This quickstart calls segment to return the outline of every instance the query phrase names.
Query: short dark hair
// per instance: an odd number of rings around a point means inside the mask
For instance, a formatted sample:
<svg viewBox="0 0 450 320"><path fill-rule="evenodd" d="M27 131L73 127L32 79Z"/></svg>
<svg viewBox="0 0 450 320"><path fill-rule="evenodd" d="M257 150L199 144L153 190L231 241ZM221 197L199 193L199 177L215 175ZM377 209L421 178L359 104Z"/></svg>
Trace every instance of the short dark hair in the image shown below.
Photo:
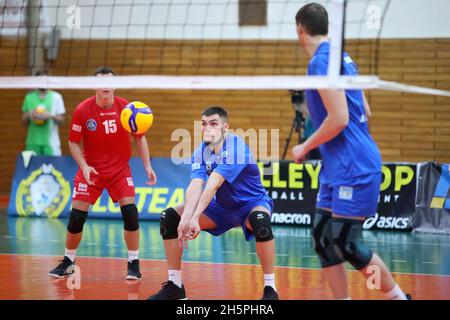
<svg viewBox="0 0 450 320"><path fill-rule="evenodd" d="M111 73L111 74L115 75L115 74L111 68L106 66L101 66L96 69L94 74L95 76L99 74L103 74L103 75Z"/></svg>
<svg viewBox="0 0 450 320"><path fill-rule="evenodd" d="M219 106L212 106L207 108L202 112L201 116L211 116L217 114L223 119L224 119L226 123L228 120L228 114L225 109Z"/></svg>
<svg viewBox="0 0 450 320"><path fill-rule="evenodd" d="M329 23L327 10L321 5L317 3L309 3L301 8L296 15L296 24L299 24L304 27L305 31L312 36L321 35L326 36L328 33L328 27Z"/></svg>
<svg viewBox="0 0 450 320"><path fill-rule="evenodd" d="M37 76L47 76L48 74L48 72L44 70L40 70L36 71L34 75Z"/></svg>

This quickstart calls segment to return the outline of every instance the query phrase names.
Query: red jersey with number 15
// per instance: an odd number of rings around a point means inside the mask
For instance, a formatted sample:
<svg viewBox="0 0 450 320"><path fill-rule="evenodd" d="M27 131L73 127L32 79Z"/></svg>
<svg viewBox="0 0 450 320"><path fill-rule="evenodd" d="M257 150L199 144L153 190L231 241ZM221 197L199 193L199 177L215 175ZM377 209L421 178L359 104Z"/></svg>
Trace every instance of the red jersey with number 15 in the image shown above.
<svg viewBox="0 0 450 320"><path fill-rule="evenodd" d="M69 141L79 143L82 139L84 150L84 157L89 166L94 167L100 175L107 176L113 175L128 165L131 154L130 134L123 129L120 120L120 115L122 110L128 103L125 99L118 97L114 97L114 104L108 108L103 108L97 105L95 95L81 102L76 108L74 112L70 128Z"/></svg>

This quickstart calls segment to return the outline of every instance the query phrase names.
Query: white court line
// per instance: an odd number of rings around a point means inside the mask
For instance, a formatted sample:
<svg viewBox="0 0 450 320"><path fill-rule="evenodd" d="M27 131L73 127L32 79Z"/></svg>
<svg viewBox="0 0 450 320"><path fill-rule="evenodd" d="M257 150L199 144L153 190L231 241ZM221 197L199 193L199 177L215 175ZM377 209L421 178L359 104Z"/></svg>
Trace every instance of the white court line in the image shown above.
<svg viewBox="0 0 450 320"><path fill-rule="evenodd" d="M274 254L277 256L289 256L289 254ZM250 252L247 254L252 255L257 255L257 253L255 252Z"/></svg>
<svg viewBox="0 0 450 320"><path fill-rule="evenodd" d="M391 262L406 263L409 261L403 260L391 260Z"/></svg>
<svg viewBox="0 0 450 320"><path fill-rule="evenodd" d="M196 252L201 253L211 253L211 251L207 250L199 249L201 250L196 250Z"/></svg>
<svg viewBox="0 0 450 320"><path fill-rule="evenodd" d="M249 267L260 266L253 264L233 263L223 262L216 262L194 261L182 261L183 264L188 264L192 263L201 264L224 265L233 265L245 267ZM60 257L60 255L42 254L30 254L8 253L0 253L0 256L4 255L21 256L45 257L58 258ZM429 276L450 277L450 275L442 274L431 274L419 273L397 272L391 272L397 274L414 275ZM301 267L279 266L274 266L279 269L287 269L310 270L321 270L321 267L311 268L313 267ZM106 257L90 256L86 256L78 255L79 258L98 259L110 259L127 260L127 258L115 257ZM166 262L166 259L154 259L140 258L141 261L149 261ZM354 270L348 270L351 272L358 272L360 271Z"/></svg>
<svg viewBox="0 0 450 320"><path fill-rule="evenodd" d="M424 261L421 263L428 264L438 264L438 262L428 261L430 262L426 261Z"/></svg>
<svg viewBox="0 0 450 320"><path fill-rule="evenodd" d="M403 241L400 243L395 243L394 245L396 246L401 244L402 245L408 245L412 244L423 245L444 246L450 246L450 243L438 243L420 242L407 241ZM392 243L392 241L384 240L379 240L363 239L364 242L386 243Z"/></svg>

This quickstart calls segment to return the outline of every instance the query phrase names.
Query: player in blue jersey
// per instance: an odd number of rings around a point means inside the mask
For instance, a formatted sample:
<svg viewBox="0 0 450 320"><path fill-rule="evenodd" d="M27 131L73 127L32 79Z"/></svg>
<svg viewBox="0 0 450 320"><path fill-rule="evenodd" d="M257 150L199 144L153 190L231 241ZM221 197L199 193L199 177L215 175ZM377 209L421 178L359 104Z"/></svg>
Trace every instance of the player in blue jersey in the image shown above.
<svg viewBox="0 0 450 320"><path fill-rule="evenodd" d="M186 192L185 203L174 208L167 208L161 214L160 223L161 235L163 239L168 265L168 281L164 283L160 291L148 299L155 300L173 300L186 299L186 293L181 278L181 262L183 246L187 246L187 241L195 239L203 229L216 237L235 227L242 227L244 235L248 242L254 237L256 241L256 251L263 269L265 284L261 300L278 300L275 284L274 269L274 239L271 226L271 215L273 203L261 183L260 172L255 160L249 148L242 139L228 132L229 125L227 112L222 107L210 107L203 111L201 120L202 124L203 143L194 152L192 158L192 165L191 180Z"/></svg>
<svg viewBox="0 0 450 320"><path fill-rule="evenodd" d="M307 104L316 132L303 143L293 148L293 155L296 162L302 162L309 151L319 146L323 161L323 166L320 175L320 184L313 226L313 236L314 248L320 260L324 275L336 299L350 299L344 262L349 262L376 286L379 280L379 288L385 295L386 299L406 299L407 297L393 279L388 269L379 256L371 251L361 240L364 219L376 213L381 181L381 156L376 144L369 133L367 118L370 114L370 109L362 90L346 90L323 89L319 90L306 90ZM326 9L320 4L312 3L304 6L299 10L296 16L297 33L300 44L311 57L308 67L308 76L327 76L330 46L328 38L328 15ZM348 54L343 53L342 70L344 75L351 76L358 74L357 67Z"/></svg>

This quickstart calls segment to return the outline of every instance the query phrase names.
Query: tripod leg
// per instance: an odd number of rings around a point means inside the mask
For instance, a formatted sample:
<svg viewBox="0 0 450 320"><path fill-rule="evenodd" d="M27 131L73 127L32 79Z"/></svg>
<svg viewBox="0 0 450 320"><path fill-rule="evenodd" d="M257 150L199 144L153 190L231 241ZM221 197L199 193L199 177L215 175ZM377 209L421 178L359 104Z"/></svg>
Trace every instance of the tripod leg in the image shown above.
<svg viewBox="0 0 450 320"><path fill-rule="evenodd" d="M292 135L297 125L297 122L295 118L294 118L289 135L286 141L282 157L282 160L284 160L286 156L287 152L287 150L291 141Z"/></svg>

